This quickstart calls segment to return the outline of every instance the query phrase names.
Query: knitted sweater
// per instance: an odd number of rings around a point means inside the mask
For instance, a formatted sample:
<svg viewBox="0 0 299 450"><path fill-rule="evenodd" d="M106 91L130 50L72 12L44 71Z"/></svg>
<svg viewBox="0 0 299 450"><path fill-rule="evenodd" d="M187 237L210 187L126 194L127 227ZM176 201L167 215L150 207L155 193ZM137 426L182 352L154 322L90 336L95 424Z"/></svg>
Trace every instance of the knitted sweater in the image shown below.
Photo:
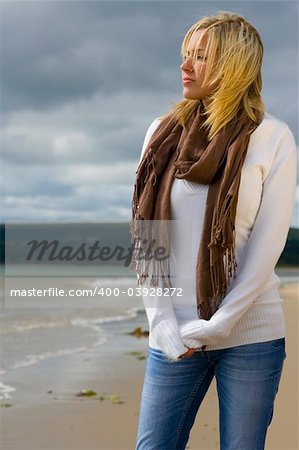
<svg viewBox="0 0 299 450"><path fill-rule="evenodd" d="M286 332L282 298L278 291L280 280L274 269L285 245L290 225L295 198L296 182L296 144L292 133L286 124L266 112L264 119L251 135L245 160L242 169L235 223L236 236L235 241L235 251L237 266L236 277L230 281L228 290L217 312L209 320L199 319L197 311L195 280L195 270L204 217L208 186L182 179L174 179L171 191L171 242L170 269L173 294L168 296L154 295L142 295L149 325L149 346L163 351L169 359L174 360L187 351L187 347L200 347L205 346L205 350L213 350L272 340L284 337ZM160 122L157 117L149 127L146 133L141 153L140 161L151 136ZM150 288L148 280L145 286Z"/></svg>

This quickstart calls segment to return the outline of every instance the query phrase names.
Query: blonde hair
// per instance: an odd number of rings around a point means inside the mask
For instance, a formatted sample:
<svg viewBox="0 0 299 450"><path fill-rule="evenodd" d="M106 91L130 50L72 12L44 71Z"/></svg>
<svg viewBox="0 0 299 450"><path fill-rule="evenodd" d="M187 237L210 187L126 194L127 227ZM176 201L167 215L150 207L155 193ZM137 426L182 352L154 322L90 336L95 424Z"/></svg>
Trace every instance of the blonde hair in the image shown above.
<svg viewBox="0 0 299 450"><path fill-rule="evenodd" d="M253 123L253 129L261 122L265 111L265 106L261 96L262 82L261 69L263 57L263 44L259 34L255 28L240 15L220 10L216 15L203 17L188 30L182 42L181 51L182 59L185 56L188 44L193 33L198 30L206 30L208 35L207 44L204 54L206 61L206 69L203 84L209 83L213 86L206 109L207 117L203 125L207 128L209 141L239 112L245 120L251 119ZM185 99L174 104L169 112L163 118L173 114L181 125L185 125L188 119L201 100L197 99ZM196 61L196 53L200 46L202 35L201 33L191 57Z"/></svg>

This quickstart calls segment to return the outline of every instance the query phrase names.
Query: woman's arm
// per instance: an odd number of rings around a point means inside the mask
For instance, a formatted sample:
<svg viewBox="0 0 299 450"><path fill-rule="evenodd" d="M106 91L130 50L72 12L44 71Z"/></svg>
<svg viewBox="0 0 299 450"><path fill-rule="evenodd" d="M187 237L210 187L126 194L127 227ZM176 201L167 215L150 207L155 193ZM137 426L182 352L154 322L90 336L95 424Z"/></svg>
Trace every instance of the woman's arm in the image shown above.
<svg viewBox="0 0 299 450"><path fill-rule="evenodd" d="M197 338L201 345L208 344L215 344L219 339L228 337L238 321L246 312L262 291L266 282L274 269L285 245L291 221L296 189L296 145L293 135L287 125L282 134L273 163L264 182L261 203L257 216L244 250L245 254L241 264L240 271L231 290L223 300L219 309L209 320L198 319L180 327L180 333L183 341L188 338Z"/></svg>
<svg viewBox="0 0 299 450"><path fill-rule="evenodd" d="M170 296L160 296L156 294L154 295L142 295L144 305L148 320L150 332L152 337L170 360L175 360L187 351L186 347L183 343L179 333L178 323L174 312L172 300ZM159 124L159 119L156 118L151 124L147 130L141 152L139 163L140 163L148 143L153 133ZM146 281L145 285L140 287L145 287L151 291L155 290L149 285L149 281ZM149 276L147 280L150 280L151 276L151 266L149 269ZM160 282L160 287L162 286Z"/></svg>

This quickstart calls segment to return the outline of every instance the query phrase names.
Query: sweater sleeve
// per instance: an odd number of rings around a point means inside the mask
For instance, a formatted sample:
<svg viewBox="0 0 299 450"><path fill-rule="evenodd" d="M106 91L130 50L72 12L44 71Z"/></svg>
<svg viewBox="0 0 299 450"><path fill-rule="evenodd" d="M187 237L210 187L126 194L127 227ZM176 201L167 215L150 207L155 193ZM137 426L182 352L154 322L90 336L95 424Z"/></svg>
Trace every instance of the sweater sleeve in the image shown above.
<svg viewBox="0 0 299 450"><path fill-rule="evenodd" d="M155 342L168 358L170 360L176 360L181 355L187 351L186 347L183 343L179 333L178 323L175 314L171 297L159 295L159 291L149 285L149 281L151 277L151 265L149 268L149 276L146 281L145 285L141 286L142 290L142 297L149 325L149 331L153 342ZM159 119L157 117L151 124L147 130L141 152L139 163L140 163L148 143L152 135L159 123ZM161 282L159 286L161 289ZM145 292L147 288L148 293Z"/></svg>
<svg viewBox="0 0 299 450"><path fill-rule="evenodd" d="M264 181L261 202L256 218L245 247L239 274L234 281L233 287L223 300L219 309L209 320L200 319L189 322L180 326L180 334L183 340L193 338L197 338L201 345L210 344L216 344L219 339L228 337L236 324L262 292L264 284L269 278L276 265L285 245L291 221L295 198L296 186L296 144L292 133L286 124L278 145L272 164Z"/></svg>
<svg viewBox="0 0 299 450"><path fill-rule="evenodd" d="M152 123L151 123L146 132L144 140L142 147L139 163L140 164L146 148L152 135L159 124L159 119L157 118L156 117Z"/></svg>

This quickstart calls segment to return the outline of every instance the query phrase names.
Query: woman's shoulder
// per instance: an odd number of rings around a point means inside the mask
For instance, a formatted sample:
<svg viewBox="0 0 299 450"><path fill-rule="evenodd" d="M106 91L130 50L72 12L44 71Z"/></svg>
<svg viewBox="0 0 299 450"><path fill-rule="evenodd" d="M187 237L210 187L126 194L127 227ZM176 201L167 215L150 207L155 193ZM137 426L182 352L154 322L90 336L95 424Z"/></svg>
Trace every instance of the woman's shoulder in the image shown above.
<svg viewBox="0 0 299 450"><path fill-rule="evenodd" d="M151 137L158 126L160 122L160 118L158 117L156 117L150 124L147 129L145 135L142 148L140 157L139 162L140 163L145 152L147 146L151 138Z"/></svg>
<svg viewBox="0 0 299 450"><path fill-rule="evenodd" d="M254 166L262 172L263 183L272 169L275 171L278 165L288 164L292 164L295 156L296 159L297 155L297 145L293 134L286 122L266 112L262 121L259 126L255 129L250 138L247 155L244 162L244 166Z"/></svg>
<svg viewBox="0 0 299 450"><path fill-rule="evenodd" d="M292 133L287 123L285 122L281 119L266 111L265 111L263 119L258 127L256 128L257 134L271 135L273 137L278 137L282 134L288 131Z"/></svg>
<svg viewBox="0 0 299 450"><path fill-rule="evenodd" d="M160 122L160 118L158 117L156 117L150 124L147 128L145 136L145 142L148 143L152 135L158 126Z"/></svg>
<svg viewBox="0 0 299 450"><path fill-rule="evenodd" d="M257 128L255 129L250 137L250 147L254 153L254 149L259 150L259 153L270 154L276 153L276 151L280 144L284 141L288 144L291 144L292 146L296 146L295 139L293 134L287 123L275 116L267 112L265 112L263 119Z"/></svg>
<svg viewBox="0 0 299 450"><path fill-rule="evenodd" d="M153 121L150 124L148 128L148 132L149 131L153 133L156 128L157 128L160 123L162 119L162 117L157 117L159 116L155 117Z"/></svg>

